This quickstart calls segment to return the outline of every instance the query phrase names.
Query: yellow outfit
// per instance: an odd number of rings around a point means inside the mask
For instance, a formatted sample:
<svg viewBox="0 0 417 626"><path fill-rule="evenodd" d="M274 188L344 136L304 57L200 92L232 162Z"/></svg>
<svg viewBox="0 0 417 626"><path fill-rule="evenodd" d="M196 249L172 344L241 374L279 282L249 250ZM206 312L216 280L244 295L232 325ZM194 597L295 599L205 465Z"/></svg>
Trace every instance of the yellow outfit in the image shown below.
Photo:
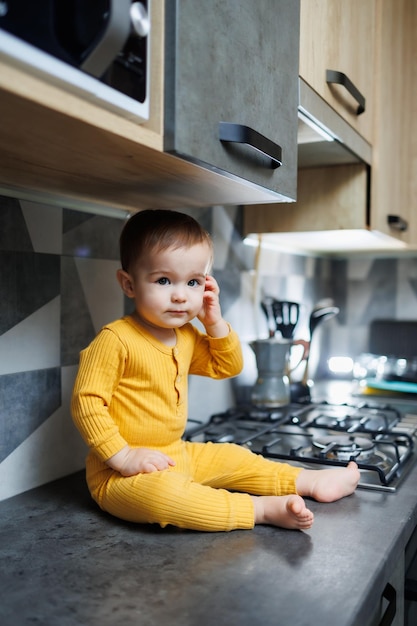
<svg viewBox="0 0 417 626"><path fill-rule="evenodd" d="M190 323L176 330L176 347L168 347L157 340L131 316L127 316L104 327L90 345L81 352L79 370L73 391L72 412L74 421L90 449L86 463L88 485L93 498L103 510L125 520L142 523L158 523L163 527L168 524L190 529L212 531L252 528L254 524L254 505L249 493L260 495L281 495L296 492L295 481L300 469L265 459L235 444L222 444L185 442L182 438L187 420L188 374L202 375L219 379L237 375L242 369L242 356L238 335L232 330L225 338L212 338L200 332ZM177 465L165 470L125 477L107 465L106 461L127 445L134 447L142 447L160 450L174 459Z"/></svg>

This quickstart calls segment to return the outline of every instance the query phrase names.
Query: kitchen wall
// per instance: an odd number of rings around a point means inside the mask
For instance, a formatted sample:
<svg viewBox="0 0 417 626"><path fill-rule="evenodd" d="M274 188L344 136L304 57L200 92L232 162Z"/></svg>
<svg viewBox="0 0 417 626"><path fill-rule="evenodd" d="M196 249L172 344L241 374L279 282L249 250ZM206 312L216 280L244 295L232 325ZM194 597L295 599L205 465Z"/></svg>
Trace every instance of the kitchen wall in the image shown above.
<svg viewBox="0 0 417 626"><path fill-rule="evenodd" d="M0 197L0 256L1 260L0 295L0 500L83 468L86 449L72 423L69 409L71 392L77 368L79 353L93 338L103 325L130 310L130 301L124 298L115 277L118 266L118 239L124 221L7 197ZM214 236L216 253L215 272L222 284L222 299L225 311L233 307L240 295L240 271L245 268L244 250L233 222L238 212L236 208L227 210L217 207L192 212ZM206 419L208 411L222 410L234 402L230 381L212 381L195 377L190 383L190 413L199 419Z"/></svg>
<svg viewBox="0 0 417 626"><path fill-rule="evenodd" d="M129 311L130 302L124 299L115 277L118 264L118 237L123 224L122 220L5 197L0 197L0 394L0 500L83 468L86 449L72 423L69 410L70 397L80 350L89 343L102 325ZM221 287L221 300L224 314L240 334L245 356L245 369L234 381L214 381L197 377L190 378L190 418L203 421L212 413L230 407L256 380L256 363L248 342L267 335L267 328L259 304L260 296L266 294L303 303L297 337L307 337L308 314L316 300L332 297L341 310L340 315L322 326L312 356L318 372L324 367L327 354L344 352L354 355L366 350L368 323L375 317L415 318L417 309L417 259L338 260L318 259L268 250L259 250L243 245L241 235L241 210L237 207L214 207L189 211L212 233L215 249L214 273Z"/></svg>
<svg viewBox="0 0 417 626"><path fill-rule="evenodd" d="M311 371L316 378L328 377L329 373L327 361L330 356L349 356L353 358L369 350L369 329L371 321L378 319L417 320L417 257L387 258L356 256L344 259L322 259L291 255L270 251L262 251L260 266L261 291L282 299L294 300L302 304L300 321L297 328L296 337L309 338L308 319L312 306L319 301L330 298L340 309L338 316L321 324L315 333L311 348Z"/></svg>

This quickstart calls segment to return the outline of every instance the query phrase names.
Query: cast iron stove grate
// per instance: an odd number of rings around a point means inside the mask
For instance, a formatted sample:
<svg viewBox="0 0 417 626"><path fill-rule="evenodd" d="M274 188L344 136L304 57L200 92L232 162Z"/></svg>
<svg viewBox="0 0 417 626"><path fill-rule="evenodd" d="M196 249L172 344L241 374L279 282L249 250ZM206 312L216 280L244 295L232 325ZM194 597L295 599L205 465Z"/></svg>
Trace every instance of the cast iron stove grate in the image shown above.
<svg viewBox="0 0 417 626"><path fill-rule="evenodd" d="M412 464L417 430L417 416L413 414L403 415L397 408L384 404L366 403L334 405L325 402L311 405L292 405L272 410L248 406L236 407L225 412L213 415L207 424L192 429L186 433L186 439L193 441L234 442L268 458L292 462L297 465L320 468L332 466L345 466L349 460L355 460L361 471L360 488L395 491L406 472Z"/></svg>

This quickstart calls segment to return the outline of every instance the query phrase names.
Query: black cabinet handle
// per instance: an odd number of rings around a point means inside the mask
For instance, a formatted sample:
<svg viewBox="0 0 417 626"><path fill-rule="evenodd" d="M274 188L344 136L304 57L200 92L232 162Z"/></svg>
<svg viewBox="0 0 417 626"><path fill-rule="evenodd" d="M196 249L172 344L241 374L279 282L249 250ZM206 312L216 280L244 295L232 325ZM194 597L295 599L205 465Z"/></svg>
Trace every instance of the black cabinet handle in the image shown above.
<svg viewBox="0 0 417 626"><path fill-rule="evenodd" d="M406 578L405 581L405 585L404 596L405 600L415 602L417 602L417 580L408 578Z"/></svg>
<svg viewBox="0 0 417 626"><path fill-rule="evenodd" d="M392 214L387 216L387 222L390 228L403 232L407 231L408 227L408 222L402 218L398 215L392 215Z"/></svg>
<svg viewBox="0 0 417 626"><path fill-rule="evenodd" d="M356 114L359 115L365 111L365 98L351 81L344 73L334 70L326 70L326 83L335 83L344 86L347 90L358 103L358 106Z"/></svg>
<svg viewBox="0 0 417 626"><path fill-rule="evenodd" d="M394 587L388 582L382 595L389 603L380 622L379 626L390 626L395 618L396 612L396 591Z"/></svg>
<svg viewBox="0 0 417 626"><path fill-rule="evenodd" d="M219 122L219 140L223 142L243 143L248 145L262 153L271 159L271 168L275 169L282 165L282 149L280 146L251 128L244 125L225 122Z"/></svg>

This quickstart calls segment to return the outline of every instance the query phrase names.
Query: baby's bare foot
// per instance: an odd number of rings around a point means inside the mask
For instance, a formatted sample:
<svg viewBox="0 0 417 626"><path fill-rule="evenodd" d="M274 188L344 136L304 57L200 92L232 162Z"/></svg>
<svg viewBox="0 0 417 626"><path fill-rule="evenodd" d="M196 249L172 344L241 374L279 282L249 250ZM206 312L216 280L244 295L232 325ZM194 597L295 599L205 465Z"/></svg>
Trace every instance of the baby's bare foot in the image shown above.
<svg viewBox="0 0 417 626"><path fill-rule="evenodd" d="M349 462L346 468L336 468L320 470L302 470L296 480L297 492L303 496L309 496L320 502L333 502L344 497L352 494L356 488L360 478L360 474L356 462Z"/></svg>
<svg viewBox="0 0 417 626"><path fill-rule="evenodd" d="M253 497L255 508L255 524L267 524L289 529L308 529L312 526L314 519L313 513L307 508L303 499L297 495L291 495L287 496L265 496Z"/></svg>

